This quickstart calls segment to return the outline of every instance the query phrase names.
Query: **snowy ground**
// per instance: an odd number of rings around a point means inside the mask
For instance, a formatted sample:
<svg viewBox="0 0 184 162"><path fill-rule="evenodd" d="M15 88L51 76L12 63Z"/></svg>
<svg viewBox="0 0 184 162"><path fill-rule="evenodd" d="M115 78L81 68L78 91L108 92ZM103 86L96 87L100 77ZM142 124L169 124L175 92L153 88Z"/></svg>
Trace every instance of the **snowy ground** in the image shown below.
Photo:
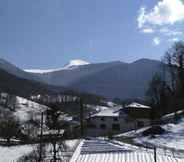
<svg viewBox="0 0 184 162"><path fill-rule="evenodd" d="M158 147L165 147L171 149L180 150L184 151L184 118L182 118L179 122L178 124L170 123L163 125L160 126L166 130L166 133L163 133L165 134L155 136L155 138L149 137L151 136L146 136L146 137L142 135L142 132L148 128L150 127L143 128L136 131L131 131L117 136L120 137L132 137L134 141L135 142L141 144L151 144Z"/></svg>
<svg viewBox="0 0 184 162"><path fill-rule="evenodd" d="M146 137L139 137L135 139L136 142L141 143L149 143L153 144L157 146L161 146L171 148L173 148L177 150L183 150L184 152L184 120L183 118L179 124L167 124L162 126L167 132L168 130L168 132L162 135L158 135L156 138Z"/></svg>
<svg viewBox="0 0 184 162"><path fill-rule="evenodd" d="M24 155L27 155L32 152L34 148L36 148L35 146L31 145L26 145L22 146L16 146L8 147L0 146L0 162L15 162L21 157ZM64 142L67 148L67 150L70 154L74 151L78 144L79 140L68 140ZM52 145L48 145L47 148L48 151L47 156L51 156L51 154L50 150L52 150Z"/></svg>
<svg viewBox="0 0 184 162"><path fill-rule="evenodd" d="M37 103L31 101L21 97L16 97L16 112L13 114L21 121L26 121L31 117L37 118L38 117L40 121L40 116L41 112L45 111L47 108L47 106L41 105Z"/></svg>
<svg viewBox="0 0 184 162"><path fill-rule="evenodd" d="M30 153L33 149L33 146L29 145L30 146L26 145L24 146L18 146L8 147L4 147L0 146L0 162L16 162L16 160L25 154L26 154Z"/></svg>

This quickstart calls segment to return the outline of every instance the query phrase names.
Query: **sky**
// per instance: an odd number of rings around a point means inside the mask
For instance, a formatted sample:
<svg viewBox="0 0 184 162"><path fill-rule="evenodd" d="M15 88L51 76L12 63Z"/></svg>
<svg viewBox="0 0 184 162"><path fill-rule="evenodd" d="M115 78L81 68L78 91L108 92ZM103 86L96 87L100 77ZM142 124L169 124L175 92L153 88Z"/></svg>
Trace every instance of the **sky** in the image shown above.
<svg viewBox="0 0 184 162"><path fill-rule="evenodd" d="M100 62L119 61L131 62L141 58L160 59L171 45L178 40L183 40L184 14L184 0L15 0L0 0L0 57L9 61L21 68L28 69L40 69L59 68L66 64L71 60L76 59L82 59L93 63Z"/></svg>

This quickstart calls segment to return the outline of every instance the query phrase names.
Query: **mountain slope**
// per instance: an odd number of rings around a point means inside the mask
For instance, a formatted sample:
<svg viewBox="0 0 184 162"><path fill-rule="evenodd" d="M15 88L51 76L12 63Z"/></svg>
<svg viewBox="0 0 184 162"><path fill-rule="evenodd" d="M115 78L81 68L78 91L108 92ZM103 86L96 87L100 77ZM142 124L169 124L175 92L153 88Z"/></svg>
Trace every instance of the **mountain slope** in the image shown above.
<svg viewBox="0 0 184 162"><path fill-rule="evenodd" d="M65 86L69 87L90 93L99 94L97 95L102 95L109 98L119 98L123 99L132 98L143 98L148 87L150 81L152 77L155 72L159 71L160 65L161 63L158 61L146 59L141 59L132 63L124 63L119 61L106 63L90 64L79 66L77 68L73 68L69 70L67 69L40 74L35 74L43 80L49 84Z"/></svg>
<svg viewBox="0 0 184 162"><path fill-rule="evenodd" d="M50 73L34 74L36 75L46 82L46 83L59 86L65 86L69 87L74 83L78 81L79 79L90 76L91 75L99 72L110 67L116 66L118 64L122 64L119 62L112 62L110 63L103 63L95 64L81 65L74 68L60 70L58 71L48 72ZM78 87L73 87L76 88Z"/></svg>
<svg viewBox="0 0 184 162"><path fill-rule="evenodd" d="M132 98L143 98L154 73L160 71L161 62L153 60L145 59L141 59L132 63L126 63L118 61L105 63L89 63L85 61L81 60L72 60L66 65L62 68L58 69L47 70L41 71L43 70L30 70L35 73L26 72L9 63L4 60L0 60L0 68L5 70L9 73L15 75L20 78L42 82L42 83L55 86L69 87L73 89L86 92L104 96L110 98L119 98L123 99Z"/></svg>
<svg viewBox="0 0 184 162"><path fill-rule="evenodd" d="M32 94L40 94L44 93L53 94L61 90L65 90L64 88L60 88L52 86L38 82L25 79L23 79L9 73L2 69L0 69L0 91L1 91L16 95L28 97Z"/></svg>
<svg viewBox="0 0 184 162"><path fill-rule="evenodd" d="M139 61L129 64L120 64L109 68L99 72L91 75L87 77L84 77L79 80L71 85L71 87L79 88L81 90L90 92L112 98L143 98L148 87L149 82L151 79L154 73L159 70L159 67L160 63L156 61L146 60L139 60Z"/></svg>
<svg viewBox="0 0 184 162"><path fill-rule="evenodd" d="M85 103L88 104L100 103L104 98L100 96L95 95L90 93L85 93L71 89L66 87L50 85L48 84L36 81L24 79L11 74L2 69L0 69L0 92L6 92L10 94L27 98L30 98L30 96L36 96L38 95L49 96L49 98L57 98L58 95L64 95L69 96L82 97ZM63 106L63 103L60 103L61 107ZM74 104L74 112L76 108L76 107ZM58 103L57 102L58 105L57 106L60 104Z"/></svg>
<svg viewBox="0 0 184 162"><path fill-rule="evenodd" d="M0 69L2 69L8 72L9 73L14 75L18 77L26 79L31 80L41 81L41 79L35 75L30 73L28 73L22 70L14 65L3 59L0 59Z"/></svg>

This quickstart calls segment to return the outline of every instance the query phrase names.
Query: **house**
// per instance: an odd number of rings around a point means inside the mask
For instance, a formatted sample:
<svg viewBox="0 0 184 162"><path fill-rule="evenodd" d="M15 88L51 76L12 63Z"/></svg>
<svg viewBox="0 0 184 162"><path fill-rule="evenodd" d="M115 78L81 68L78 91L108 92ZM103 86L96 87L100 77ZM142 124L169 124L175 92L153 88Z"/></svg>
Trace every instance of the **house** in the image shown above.
<svg viewBox="0 0 184 162"><path fill-rule="evenodd" d="M70 160L70 162L121 162L155 162L155 157L156 157L157 162L183 162L184 160L184 159L180 158L176 158L171 156L167 156L158 152L155 156L154 151L150 149L151 150L146 150L141 148L126 144L116 141L110 141L98 139L90 139L86 140L82 140L77 147Z"/></svg>
<svg viewBox="0 0 184 162"><path fill-rule="evenodd" d="M133 103L131 104L124 107L125 108L119 107L114 107L108 108L97 113L92 115L86 119L87 123L87 135L91 136L95 136L112 134L120 133L140 128L141 127L146 126L150 124L149 113L150 115L150 107L146 106L137 103Z"/></svg>
<svg viewBox="0 0 184 162"><path fill-rule="evenodd" d="M131 119L133 119L136 125L136 129L142 127L146 126L150 124L151 114L151 107L149 106L143 105L139 103L134 102L130 104L125 106L123 110Z"/></svg>

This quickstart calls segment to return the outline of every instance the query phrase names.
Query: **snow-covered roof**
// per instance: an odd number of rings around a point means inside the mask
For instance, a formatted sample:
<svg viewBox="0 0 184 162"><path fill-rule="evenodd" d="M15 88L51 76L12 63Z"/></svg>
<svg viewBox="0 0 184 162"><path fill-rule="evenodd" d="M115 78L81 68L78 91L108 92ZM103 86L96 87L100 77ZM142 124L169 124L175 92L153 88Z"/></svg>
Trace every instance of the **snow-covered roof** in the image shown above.
<svg viewBox="0 0 184 162"><path fill-rule="evenodd" d="M43 135L63 135L65 131L64 129L60 130L59 131L57 130L48 130L43 132Z"/></svg>
<svg viewBox="0 0 184 162"><path fill-rule="evenodd" d="M125 107L130 108L128 107L132 108L137 108L150 109L152 107L144 105L134 102L130 104Z"/></svg>
<svg viewBox="0 0 184 162"><path fill-rule="evenodd" d="M118 111L122 108L120 107L114 107L112 108L108 108L101 111L93 115L91 116L93 117L97 117L95 116L100 117L118 117L120 115L120 111Z"/></svg>
<svg viewBox="0 0 184 162"><path fill-rule="evenodd" d="M108 141L93 139L95 140L84 140L79 144L70 160L70 162L101 162L99 161L108 162L154 162L154 154L151 152L136 149L125 144L121 143L116 143ZM163 155L157 154L157 162L183 162L184 159L180 159L167 156Z"/></svg>

